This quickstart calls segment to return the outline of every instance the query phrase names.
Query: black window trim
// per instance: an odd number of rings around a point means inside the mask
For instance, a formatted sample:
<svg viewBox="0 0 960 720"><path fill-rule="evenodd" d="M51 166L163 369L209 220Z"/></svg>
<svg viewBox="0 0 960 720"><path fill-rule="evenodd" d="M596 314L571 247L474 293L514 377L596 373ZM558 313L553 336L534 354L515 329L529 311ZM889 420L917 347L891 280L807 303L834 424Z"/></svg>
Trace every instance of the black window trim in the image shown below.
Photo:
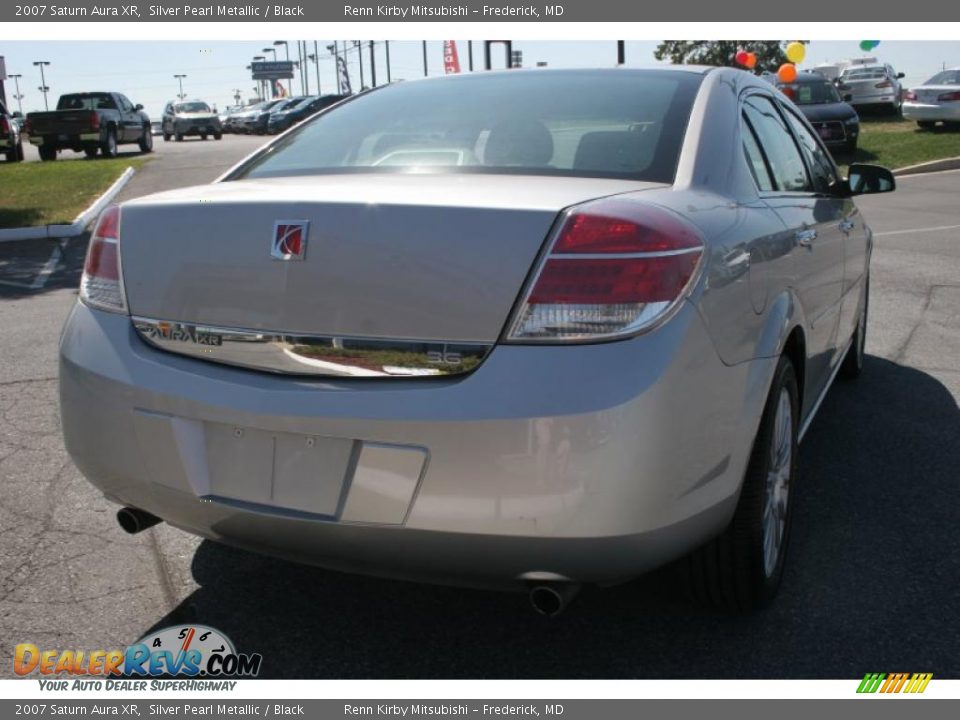
<svg viewBox="0 0 960 720"><path fill-rule="evenodd" d="M779 101L771 94L759 88L749 88L741 94L738 105L738 110L742 119L747 122L749 121L744 112L744 105L749 98L758 96L770 101L780 115L785 125L804 166L810 190L783 190L763 191L757 186L758 195L762 198L805 197L822 196L814 190L813 176L806 158L792 127L786 117L783 117L783 109ZM773 184L779 188L779 184L771 168L767 154L755 131L754 135L763 154L769 175Z"/></svg>
<svg viewBox="0 0 960 720"><path fill-rule="evenodd" d="M801 113L796 112L782 103L778 103L781 113L785 115L789 113L808 130L829 161L836 177L839 181L842 176L832 155L826 147L818 133L813 130L809 122ZM801 146L801 155L811 181L811 185L815 188L813 169ZM828 198L836 197L835 193L814 190L810 194L815 197ZM799 146L800 142L795 129L788 119L786 125L794 139L795 144Z"/></svg>

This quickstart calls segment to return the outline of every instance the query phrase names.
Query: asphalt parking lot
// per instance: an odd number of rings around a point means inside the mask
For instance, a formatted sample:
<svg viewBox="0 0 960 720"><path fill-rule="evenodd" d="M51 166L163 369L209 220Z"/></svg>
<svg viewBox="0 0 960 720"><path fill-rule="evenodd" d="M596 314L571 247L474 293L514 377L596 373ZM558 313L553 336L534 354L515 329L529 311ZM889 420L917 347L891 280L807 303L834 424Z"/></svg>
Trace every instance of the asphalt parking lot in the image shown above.
<svg viewBox="0 0 960 720"><path fill-rule="evenodd" d="M242 652L261 652L266 676L312 678L858 678L872 671L932 672L938 677L960 677L960 625L955 618L960 602L960 492L960 208L960 171L904 178L897 193L859 201L875 232L866 368L859 382L834 386L802 446L793 545L781 596L772 608L751 617L732 617L699 608L687 597L672 567L617 589L585 590L564 615L551 621L532 614L525 597L356 577L272 560L200 540L163 525L136 536L125 535L114 522L114 508L84 481L63 450L57 415L56 346L59 329L74 299L85 242L59 244L60 256L40 289L27 287L50 261L51 242L0 246L0 676L12 675L12 645L30 640L43 648L100 649L124 646L149 630L191 620L224 630ZM124 197L209 180L256 145L257 139L226 137L220 142L158 143L158 156L124 189Z"/></svg>

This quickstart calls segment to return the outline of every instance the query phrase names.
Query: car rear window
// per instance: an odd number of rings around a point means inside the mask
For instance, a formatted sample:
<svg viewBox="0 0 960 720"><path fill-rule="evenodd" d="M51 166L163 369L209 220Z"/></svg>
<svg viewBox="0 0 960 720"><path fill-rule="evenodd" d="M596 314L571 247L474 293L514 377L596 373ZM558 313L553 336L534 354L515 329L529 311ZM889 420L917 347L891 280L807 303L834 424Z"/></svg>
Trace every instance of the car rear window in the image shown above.
<svg viewBox="0 0 960 720"><path fill-rule="evenodd" d="M924 85L960 85L960 70L948 70L937 74L925 82Z"/></svg>
<svg viewBox="0 0 960 720"><path fill-rule="evenodd" d="M116 109L116 105L111 95L107 93L86 93L84 94L74 94L61 96L58 102L57 110L77 110Z"/></svg>
<svg viewBox="0 0 960 720"><path fill-rule="evenodd" d="M807 105L837 103L842 102L834 85L826 81L822 82L810 82L786 84L777 84L781 91L795 103L799 105Z"/></svg>
<svg viewBox="0 0 960 720"><path fill-rule="evenodd" d="M845 71L842 75L842 79L849 80L880 79L885 77L887 72L882 68L865 68L861 69L851 70Z"/></svg>
<svg viewBox="0 0 960 720"><path fill-rule="evenodd" d="M482 74L395 84L354 98L304 124L240 168L229 179L346 172L470 172L628 178L672 183L687 121L702 75L688 71L528 71Z"/></svg>
<svg viewBox="0 0 960 720"><path fill-rule="evenodd" d="M175 105L175 111L179 113L190 113L211 112L210 106L203 102L188 102Z"/></svg>

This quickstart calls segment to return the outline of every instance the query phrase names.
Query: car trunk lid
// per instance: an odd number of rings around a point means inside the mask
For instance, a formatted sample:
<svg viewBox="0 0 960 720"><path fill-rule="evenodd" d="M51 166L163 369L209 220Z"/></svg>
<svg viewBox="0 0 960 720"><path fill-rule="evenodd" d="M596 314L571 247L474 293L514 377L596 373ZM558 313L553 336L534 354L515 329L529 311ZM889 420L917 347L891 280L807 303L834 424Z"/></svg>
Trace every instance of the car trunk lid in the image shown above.
<svg viewBox="0 0 960 720"><path fill-rule="evenodd" d="M556 217L562 209L597 197L664 186L660 184L603 179L441 174L372 174L368 173L234 181L166 193L124 204L121 223L121 254L129 308L134 316L197 326L250 330L248 339L279 335L489 344L497 340ZM306 221L304 259L275 259L272 254L279 227Z"/></svg>

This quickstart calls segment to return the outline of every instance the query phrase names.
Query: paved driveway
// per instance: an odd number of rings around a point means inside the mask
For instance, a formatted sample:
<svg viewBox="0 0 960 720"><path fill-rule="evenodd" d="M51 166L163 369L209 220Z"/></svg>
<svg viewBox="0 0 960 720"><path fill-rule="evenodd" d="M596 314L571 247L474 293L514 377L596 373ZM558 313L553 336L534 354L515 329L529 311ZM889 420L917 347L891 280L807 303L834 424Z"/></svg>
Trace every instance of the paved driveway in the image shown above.
<svg viewBox="0 0 960 720"><path fill-rule="evenodd" d="M859 383L837 385L828 396L802 447L794 544L781 598L766 612L750 617L727 617L692 605L670 568L624 587L582 593L565 615L551 622L532 614L523 596L425 586L345 575L271 560L197 539L164 525L133 537L117 529L111 507L81 478L63 451L57 419L55 354L58 329L74 300L82 243L65 246L62 260L41 292L0 286L0 638L0 674L10 674L13 644L27 640L48 648L105 648L125 645L149 629L195 620L224 630L242 651L264 653L266 674L273 677L681 678L860 677L867 671L932 671L939 677L960 677L959 532L960 386L960 172L903 179L899 192L861 201L876 233L867 366ZM125 192L126 196L213 177L227 158L199 155L214 144L188 143L142 171ZM14 268L0 246L0 282ZM241 153L248 148L224 139L221 146Z"/></svg>

